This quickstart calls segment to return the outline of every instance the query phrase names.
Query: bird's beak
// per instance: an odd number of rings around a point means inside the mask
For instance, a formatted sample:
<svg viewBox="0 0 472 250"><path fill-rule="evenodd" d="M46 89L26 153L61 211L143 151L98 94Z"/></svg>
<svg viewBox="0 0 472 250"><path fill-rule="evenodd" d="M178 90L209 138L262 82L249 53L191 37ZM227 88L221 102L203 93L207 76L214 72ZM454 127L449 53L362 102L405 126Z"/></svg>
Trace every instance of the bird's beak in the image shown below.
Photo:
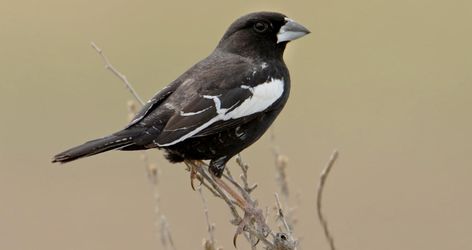
<svg viewBox="0 0 472 250"><path fill-rule="evenodd" d="M310 33L308 29L294 21L288 18L285 18L286 23L282 26L277 34L277 43L279 43L287 41L291 41L297 39Z"/></svg>

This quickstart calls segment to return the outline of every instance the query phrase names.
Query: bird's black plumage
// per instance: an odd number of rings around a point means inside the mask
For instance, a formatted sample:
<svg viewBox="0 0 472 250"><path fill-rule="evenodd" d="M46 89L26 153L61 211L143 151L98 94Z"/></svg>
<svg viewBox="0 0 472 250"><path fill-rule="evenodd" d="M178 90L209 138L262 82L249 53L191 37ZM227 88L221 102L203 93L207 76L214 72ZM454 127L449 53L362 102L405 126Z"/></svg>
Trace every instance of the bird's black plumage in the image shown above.
<svg viewBox="0 0 472 250"><path fill-rule="evenodd" d="M260 138L283 108L288 98L290 89L290 79L288 70L283 60L283 52L288 42L309 33L307 29L280 13L266 12L256 12L244 16L236 20L228 29L214 51L206 58L196 64L158 93L146 104L126 128L109 136L91 141L54 156L53 162L67 162L113 149L128 150L142 150L152 148L165 149L169 161L176 162L187 160L210 160L210 170L216 176L221 176L227 161Z"/></svg>

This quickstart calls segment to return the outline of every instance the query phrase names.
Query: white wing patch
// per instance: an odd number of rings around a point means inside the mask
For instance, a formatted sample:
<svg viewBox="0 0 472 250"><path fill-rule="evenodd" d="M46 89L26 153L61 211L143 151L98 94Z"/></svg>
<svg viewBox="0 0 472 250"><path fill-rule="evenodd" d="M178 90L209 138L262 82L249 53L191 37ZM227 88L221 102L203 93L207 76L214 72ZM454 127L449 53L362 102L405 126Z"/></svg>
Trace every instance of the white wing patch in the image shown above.
<svg viewBox="0 0 472 250"><path fill-rule="evenodd" d="M284 80L272 78L266 82L253 87L242 85L241 88L248 89L253 94L249 98L245 99L241 104L232 110L233 107L227 108L221 108L221 101L218 96L214 96L204 95L203 98L212 99L215 105L217 115L203 124L178 139L168 143L162 144L155 143L161 147L170 146L185 140L197 134L217 121L224 121L232 119L236 119L254 114L265 110L278 100L282 95L284 91ZM202 112L207 109L200 111Z"/></svg>
<svg viewBox="0 0 472 250"><path fill-rule="evenodd" d="M250 87L245 85L241 86L243 88L247 88L252 94L252 96L245 100L236 108L227 114L230 116L230 119L235 119L250 115L259 112L263 111L269 107L282 96L284 89L284 84L283 80L276 79L272 79L269 81L258 85L254 87Z"/></svg>
<svg viewBox="0 0 472 250"><path fill-rule="evenodd" d="M204 109L199 111L193 112L189 112L185 113L184 111L180 111L180 115L183 116L190 116L199 114L204 112L210 109L212 107L208 107Z"/></svg>

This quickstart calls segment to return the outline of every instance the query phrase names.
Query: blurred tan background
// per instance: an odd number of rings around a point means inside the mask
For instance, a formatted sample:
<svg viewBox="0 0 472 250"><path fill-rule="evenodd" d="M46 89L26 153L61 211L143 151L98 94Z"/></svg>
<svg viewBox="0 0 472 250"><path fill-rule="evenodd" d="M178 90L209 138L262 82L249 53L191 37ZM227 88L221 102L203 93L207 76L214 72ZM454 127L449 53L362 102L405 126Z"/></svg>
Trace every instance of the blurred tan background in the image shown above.
<svg viewBox="0 0 472 250"><path fill-rule="evenodd" d="M301 201L296 212L299 222L295 230L303 249L328 249L315 215L314 190L321 170L334 148L339 149L341 154L326 188L325 209L339 249L377 250L398 249L472 249L472 182L472 111L472 2L467 0L327 1L170 1L76 0L10 1L0 0L0 249L87 249L162 249L155 235L152 192L139 153L113 152L75 162L62 167L49 163L53 154L90 139L105 135L123 127L127 118L126 103L131 97L118 80L103 68L101 60L89 45L92 40L103 48L116 67L125 73L146 100L198 60L210 53L229 24L236 18L248 12L263 10L280 11L308 27L314 33L290 44L285 55L293 80L291 99L274 126L277 146L290 158L289 174L292 193L299 193ZM167 216L178 249L200 249L201 239L207 236L200 198L189 186L189 178L182 165L169 165L158 150L151 153L163 173L160 185L162 209ZM260 184L256 195L263 206L271 206L276 188L270 137L266 136L242 155L251 166L251 178ZM231 241L234 228L229 225L227 208L208 195L211 220L216 223L218 244L232 250ZM235 169L233 160L229 167Z"/></svg>

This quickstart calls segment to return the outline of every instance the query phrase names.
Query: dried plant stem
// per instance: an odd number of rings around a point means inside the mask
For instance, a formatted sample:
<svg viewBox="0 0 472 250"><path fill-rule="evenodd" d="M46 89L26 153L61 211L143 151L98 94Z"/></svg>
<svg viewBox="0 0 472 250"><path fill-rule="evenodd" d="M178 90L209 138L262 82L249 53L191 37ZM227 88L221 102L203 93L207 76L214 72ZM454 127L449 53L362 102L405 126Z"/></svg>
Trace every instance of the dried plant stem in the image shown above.
<svg viewBox="0 0 472 250"><path fill-rule="evenodd" d="M207 230L209 235L209 241L206 241L205 246L208 248L210 245L212 249L216 249L215 243L214 230L215 229L214 225L210 222L207 201L204 196L202 190L202 186L199 186L197 189L200 195L203 206L204 213L207 226Z"/></svg>
<svg viewBox="0 0 472 250"><path fill-rule="evenodd" d="M240 167L242 171L240 178L243 182L245 191L250 193L251 190L249 186L248 180L248 176L247 172L249 167L248 166L246 163L244 163L240 154L237 154L236 159L236 161Z"/></svg>
<svg viewBox="0 0 472 250"><path fill-rule="evenodd" d="M285 217L282 207L279 197L278 193L275 193L276 204L277 206L278 216L279 218L282 222L289 237L291 241L295 241L295 239L293 237L291 228L288 223Z"/></svg>
<svg viewBox="0 0 472 250"><path fill-rule="evenodd" d="M161 212L160 207L160 197L158 185L159 183L159 171L155 165L149 162L148 155L145 153L143 153L143 161L144 161L149 181L152 187L154 202L155 224L156 228L159 228L158 232L161 240L161 244L166 248L164 249L169 249L176 250L170 229L169 224L165 215Z"/></svg>
<svg viewBox="0 0 472 250"><path fill-rule="evenodd" d="M233 202L226 194L213 180L206 172L203 168L204 167L197 167L197 170L199 174L203 177L205 181L209 182L212 187L215 191L226 203L230 209L231 212L236 221L238 222L242 219L239 215L237 210Z"/></svg>
<svg viewBox="0 0 472 250"><path fill-rule="evenodd" d="M322 226L324 233L325 236L328 241L331 250L335 250L334 238L330 232L328 227L328 223L322 211L322 197L325 184L328 176L334 164L338 157L338 152L336 149L332 154L327 164L323 170L320 176L320 179L319 184L317 188L317 212L318 218Z"/></svg>
<svg viewBox="0 0 472 250"><path fill-rule="evenodd" d="M176 250L175 245L173 240L172 235L170 231L170 227L168 224L166 217L163 215L161 215L160 225L161 231L161 240L162 244L165 248L166 249Z"/></svg>
<svg viewBox="0 0 472 250"><path fill-rule="evenodd" d="M245 189L241 184L234 180L230 172L222 176L231 183L230 184L235 187L238 193L233 190L231 192L231 187L222 180L212 176L208 171L205 164L190 161L186 163L191 165L198 173L203 180L203 183L208 182L212 188L227 205L230 210L233 217L232 223L238 225L233 244L236 240L238 234L246 232L245 236L252 245L255 243L250 239L256 239L264 244L269 249L275 249L273 243L267 239L267 233L271 234L270 228L266 225L265 220L261 211ZM243 218L239 213L236 205L242 209L243 209L244 214ZM254 245L250 248L256 249Z"/></svg>
<svg viewBox="0 0 472 250"><path fill-rule="evenodd" d="M154 203L155 222L155 226L160 234L161 244L167 249L169 249L176 250L168 222L165 216L160 209L160 196L158 190L159 175L159 171L155 165L149 162L148 155L143 151L142 158L145 164L146 171L150 184L151 182L152 187ZM141 106L145 104L143 101L134 89L132 85L128 80L126 76L116 69L111 63L108 58L104 53L102 49L97 46L94 42L90 42L92 47L100 56L105 64L105 68L111 72L124 83L125 86ZM137 112L134 102L128 103L128 108L132 116Z"/></svg>
<svg viewBox="0 0 472 250"><path fill-rule="evenodd" d="M116 69L111 63L107 57L104 53L102 49L97 46L94 42L91 42L92 49L93 47L101 57L105 65L105 68L109 70L125 84L125 86L128 90L139 103L143 106L145 103L140 97L135 90L132 85L128 80L126 76Z"/></svg>

